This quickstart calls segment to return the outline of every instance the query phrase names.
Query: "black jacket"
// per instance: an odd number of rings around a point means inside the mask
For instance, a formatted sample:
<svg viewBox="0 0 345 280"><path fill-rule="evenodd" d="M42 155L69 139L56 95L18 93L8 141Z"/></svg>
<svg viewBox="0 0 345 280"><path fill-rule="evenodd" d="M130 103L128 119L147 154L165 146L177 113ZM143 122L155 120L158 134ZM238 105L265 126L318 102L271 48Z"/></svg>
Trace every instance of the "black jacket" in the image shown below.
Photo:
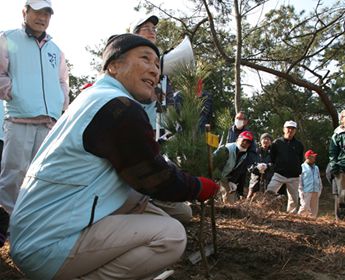
<svg viewBox="0 0 345 280"><path fill-rule="evenodd" d="M283 176L288 178L299 177L302 171L301 165L304 160L304 147L302 143L298 140L294 138L291 140L287 140L282 137L277 139L272 143L271 150L271 159L274 166L274 172L278 173Z"/></svg>
<svg viewBox="0 0 345 280"><path fill-rule="evenodd" d="M260 173L258 169L257 170L257 166L259 163L263 163L267 164L267 169L265 170L265 174L266 173L272 172L272 168L271 151L271 147L270 147L266 150L261 147L258 147L256 151L257 155L255 162L248 168L248 171L255 174L256 175L260 175Z"/></svg>

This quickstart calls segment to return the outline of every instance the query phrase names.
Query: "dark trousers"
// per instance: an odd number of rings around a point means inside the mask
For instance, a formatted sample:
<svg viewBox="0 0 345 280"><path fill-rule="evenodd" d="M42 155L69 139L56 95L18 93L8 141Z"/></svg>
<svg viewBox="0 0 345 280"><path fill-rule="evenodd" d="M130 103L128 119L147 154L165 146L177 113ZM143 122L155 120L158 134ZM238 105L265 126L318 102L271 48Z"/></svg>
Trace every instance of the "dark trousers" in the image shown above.
<svg viewBox="0 0 345 280"><path fill-rule="evenodd" d="M231 171L227 177L228 181L235 183L237 185L237 189L236 192L237 196L243 196L244 187L246 180L247 170L247 166L246 161L243 161L242 163L233 170Z"/></svg>

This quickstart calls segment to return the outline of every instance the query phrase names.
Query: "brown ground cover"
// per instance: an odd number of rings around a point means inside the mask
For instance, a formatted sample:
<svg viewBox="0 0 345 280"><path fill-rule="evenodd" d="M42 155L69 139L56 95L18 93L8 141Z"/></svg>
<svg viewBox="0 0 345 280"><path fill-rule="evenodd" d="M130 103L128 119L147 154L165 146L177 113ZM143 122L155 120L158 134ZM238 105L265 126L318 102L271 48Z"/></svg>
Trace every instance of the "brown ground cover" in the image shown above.
<svg viewBox="0 0 345 280"><path fill-rule="evenodd" d="M216 205L217 241L217 255L212 254L208 259L209 279L220 280L278 279L283 280L322 280L345 279L345 222L335 222L333 211L333 200L329 187L325 187L320 199L320 216L316 221L294 215L289 215L283 211L286 200L277 200L273 203L268 203L260 193L252 202L239 201L232 205ZM189 258L192 254L198 251L199 246L200 220L199 214L200 210L198 206L194 206L195 217L192 223L186 227L188 238L188 243L186 251L180 262L169 268L175 270L174 274L168 278L172 280L183 279L207 279L205 266L202 261L192 264ZM1 256L0 263L0 280L26 279L16 268L8 254L8 243L0 252ZM209 207L207 207L205 224L202 231L205 239L205 245L212 244L212 234L209 216Z"/></svg>

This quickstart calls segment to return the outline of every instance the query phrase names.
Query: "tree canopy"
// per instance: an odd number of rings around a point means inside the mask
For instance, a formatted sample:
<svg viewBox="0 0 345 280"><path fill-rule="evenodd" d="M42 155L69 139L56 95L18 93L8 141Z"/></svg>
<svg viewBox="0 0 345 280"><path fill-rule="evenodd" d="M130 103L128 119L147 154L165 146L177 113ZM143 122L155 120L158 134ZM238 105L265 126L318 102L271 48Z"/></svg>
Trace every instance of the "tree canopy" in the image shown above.
<svg viewBox="0 0 345 280"><path fill-rule="evenodd" d="M200 66L210 69L209 75L204 82L204 89L212 93L214 105L214 122L212 126L216 128L220 134L229 126L236 111L245 110L250 114L251 126L259 133L270 131L275 137L280 135L283 122L287 119L295 119L300 125L299 135L307 146L316 149L321 145L326 162L327 142L333 128L338 125L338 111L343 109L343 96L345 87L344 64L344 31L345 9L344 4L337 2L330 6L325 5L319 0L310 11L297 11L293 6L283 5L261 14L256 11L264 11L264 4L275 2L271 0L239 0L235 1L227 0L189 0L190 5L188 10L172 10L148 0L139 0L136 8L157 14L160 19L158 27L158 47L164 52L176 47L186 34L192 42L195 59ZM88 47L89 52L95 57L90 63L95 69L99 68L101 50L104 45L104 41L93 47ZM257 72L259 83L246 79L244 72L245 67ZM243 93L243 81L255 87L255 92L250 95ZM94 79L92 77L73 77L72 84ZM269 81L263 82L262 73L269 73L272 77ZM259 16L254 21L252 14L256 12ZM74 90L74 96L79 91ZM321 139L318 134L324 135Z"/></svg>

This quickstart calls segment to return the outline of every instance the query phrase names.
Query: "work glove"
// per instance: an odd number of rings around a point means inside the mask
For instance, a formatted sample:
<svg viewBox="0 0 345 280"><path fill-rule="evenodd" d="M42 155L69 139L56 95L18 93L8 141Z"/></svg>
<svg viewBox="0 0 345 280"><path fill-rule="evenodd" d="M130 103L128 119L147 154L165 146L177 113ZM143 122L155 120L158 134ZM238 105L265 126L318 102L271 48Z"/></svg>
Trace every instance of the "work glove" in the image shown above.
<svg viewBox="0 0 345 280"><path fill-rule="evenodd" d="M261 174L264 173L267 168L267 164L263 163L259 163L257 166L257 168Z"/></svg>
<svg viewBox="0 0 345 280"><path fill-rule="evenodd" d="M236 192L237 188L237 185L234 183L230 181L228 183L229 190L228 188L229 193L233 193Z"/></svg>
<svg viewBox="0 0 345 280"><path fill-rule="evenodd" d="M212 180L208 178L204 177L198 177L199 180L201 184L201 189L197 197L198 201L202 202L214 196L218 191L220 187Z"/></svg>

